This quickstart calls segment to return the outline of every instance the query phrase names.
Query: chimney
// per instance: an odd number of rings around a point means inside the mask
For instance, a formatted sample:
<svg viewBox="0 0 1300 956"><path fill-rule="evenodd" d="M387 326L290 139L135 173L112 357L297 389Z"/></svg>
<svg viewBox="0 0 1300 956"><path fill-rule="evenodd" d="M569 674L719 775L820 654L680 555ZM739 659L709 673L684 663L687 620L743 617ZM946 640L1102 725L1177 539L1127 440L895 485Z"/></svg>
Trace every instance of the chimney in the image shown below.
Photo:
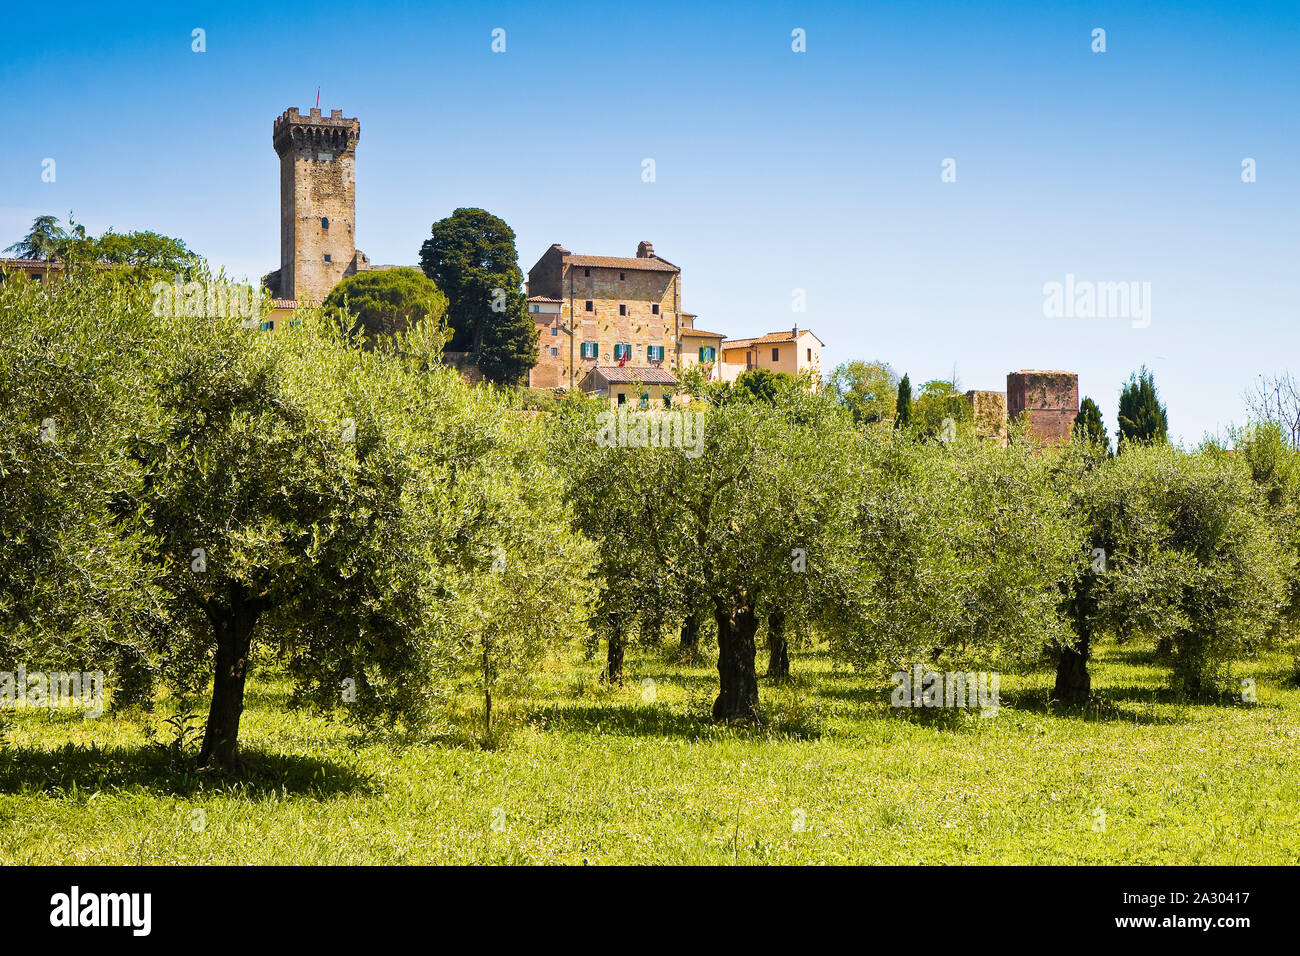
<svg viewBox="0 0 1300 956"><path fill-rule="evenodd" d="M638 245L636 255L639 258L650 258L654 257L654 251L652 242L642 240Z"/></svg>

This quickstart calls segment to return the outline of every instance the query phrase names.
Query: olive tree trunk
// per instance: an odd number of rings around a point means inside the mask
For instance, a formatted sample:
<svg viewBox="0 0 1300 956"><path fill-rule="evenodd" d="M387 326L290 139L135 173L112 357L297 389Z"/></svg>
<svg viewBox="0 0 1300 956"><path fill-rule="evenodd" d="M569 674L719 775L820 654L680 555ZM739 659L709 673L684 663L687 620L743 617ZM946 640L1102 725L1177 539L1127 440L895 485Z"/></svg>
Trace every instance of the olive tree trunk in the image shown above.
<svg viewBox="0 0 1300 956"><path fill-rule="evenodd" d="M245 599L237 586L232 586L229 612L215 616L213 620L216 642L213 694L198 762L200 766L232 771L238 768L238 732L244 706L244 692L252 637L261 609L256 603Z"/></svg>
<svg viewBox="0 0 1300 956"><path fill-rule="evenodd" d="M683 658L693 657L698 653L701 616L697 611L688 616L683 622L680 637L680 653Z"/></svg>
<svg viewBox="0 0 1300 956"><path fill-rule="evenodd" d="M621 684L623 680L623 669L625 645L626 641L622 616L612 611L609 615L609 628L606 671L605 676L607 681L612 684Z"/></svg>
<svg viewBox="0 0 1300 956"><path fill-rule="evenodd" d="M781 680L789 679L790 669L785 628L785 613L779 610L771 613L768 619L768 642L769 658L767 676L774 679Z"/></svg>
<svg viewBox="0 0 1300 956"><path fill-rule="evenodd" d="M753 724L761 723L755 662L756 652L755 638L759 622L752 609L728 610L717 608L714 613L718 628L720 692L711 711L715 720Z"/></svg>

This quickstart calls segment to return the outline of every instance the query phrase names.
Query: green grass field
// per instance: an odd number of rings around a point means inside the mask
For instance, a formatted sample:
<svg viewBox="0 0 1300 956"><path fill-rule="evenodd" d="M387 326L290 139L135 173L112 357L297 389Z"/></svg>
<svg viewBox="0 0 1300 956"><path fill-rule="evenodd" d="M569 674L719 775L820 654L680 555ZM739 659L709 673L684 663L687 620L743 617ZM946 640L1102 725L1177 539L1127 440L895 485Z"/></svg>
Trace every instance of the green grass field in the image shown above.
<svg viewBox="0 0 1300 956"><path fill-rule="evenodd" d="M551 661L531 698L518 704L513 733L495 749L481 750L454 733L419 741L367 738L342 724L286 709L287 687L271 675L253 682L241 734L247 774L240 784L200 779L148 742L146 726L170 736L158 713L87 720L80 715L10 712L0 776L0 864L813 863L1300 864L1300 697L1289 656L1269 655L1238 669L1258 682L1258 704L1185 705L1162 689L1166 675L1139 650L1105 646L1093 669L1097 706L1082 714L1053 714L1044 703L1051 675L1003 676L998 716L890 710L884 684L838 669L817 652L796 656L791 687L761 686L772 726L760 732L718 728L704 720L717 679L713 668L673 666L656 650L633 651L624 688L601 686L598 661Z"/></svg>

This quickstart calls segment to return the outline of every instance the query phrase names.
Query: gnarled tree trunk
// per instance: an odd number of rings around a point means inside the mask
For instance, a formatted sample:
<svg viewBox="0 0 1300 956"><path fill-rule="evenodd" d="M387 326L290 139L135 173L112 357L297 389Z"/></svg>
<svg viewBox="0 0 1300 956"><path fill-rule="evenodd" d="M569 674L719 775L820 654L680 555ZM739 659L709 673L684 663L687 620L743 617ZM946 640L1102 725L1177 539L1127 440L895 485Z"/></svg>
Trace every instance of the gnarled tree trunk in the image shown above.
<svg viewBox="0 0 1300 956"><path fill-rule="evenodd" d="M789 679L790 669L787 642L785 632L785 611L776 610L770 614L768 620L768 641L769 657L767 677L781 680Z"/></svg>
<svg viewBox="0 0 1300 956"><path fill-rule="evenodd" d="M761 722L755 665L756 649L755 638L760 619L750 609L730 610L719 607L714 610L718 627L720 692L714 704L712 713L715 720L757 724Z"/></svg>
<svg viewBox="0 0 1300 956"><path fill-rule="evenodd" d="M1085 634L1079 640L1076 648L1064 647L1059 658L1054 688L1050 698L1068 705L1082 707L1088 703L1091 689L1090 676L1087 668L1089 652L1089 637Z"/></svg>
<svg viewBox="0 0 1300 956"><path fill-rule="evenodd" d="M213 683L213 695L198 761L200 766L231 770L238 769L238 732L244 704L244 694L252 635L261 611L258 603L248 599L239 585L232 584L230 588L230 609L222 616L216 617L213 622L217 642Z"/></svg>

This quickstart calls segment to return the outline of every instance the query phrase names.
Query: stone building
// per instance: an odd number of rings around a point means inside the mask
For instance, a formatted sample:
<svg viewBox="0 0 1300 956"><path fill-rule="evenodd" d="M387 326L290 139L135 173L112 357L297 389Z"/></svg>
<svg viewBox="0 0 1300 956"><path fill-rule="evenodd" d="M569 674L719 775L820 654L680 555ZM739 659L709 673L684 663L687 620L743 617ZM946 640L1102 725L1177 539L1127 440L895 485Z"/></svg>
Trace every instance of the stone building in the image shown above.
<svg viewBox="0 0 1300 956"><path fill-rule="evenodd" d="M655 254L651 242L639 242L635 257L590 256L573 254L558 243L551 246L528 272L528 307L539 332L539 363L530 371L529 386L537 388L580 388L594 370L622 369L616 377L644 382L653 377L659 385L671 388L677 384L677 371L682 368L683 333L691 331L695 316L682 310L681 268ZM594 390L603 391L610 377L603 374L592 380Z"/></svg>
<svg viewBox="0 0 1300 956"><path fill-rule="evenodd" d="M343 118L341 110L332 110L329 118L313 107L306 116L291 107L273 121L273 145L280 159L280 210L281 266L263 280L275 297L283 302L307 301L319 303L343 278L371 268L367 257L355 247L355 156L360 130L358 118Z"/></svg>
<svg viewBox="0 0 1300 956"><path fill-rule="evenodd" d="M1079 406L1078 376L1074 373L1061 371L1022 370L1008 374L1006 400L1008 417L1014 422L1023 416L1027 417L1030 432L1042 442L1068 441Z"/></svg>

